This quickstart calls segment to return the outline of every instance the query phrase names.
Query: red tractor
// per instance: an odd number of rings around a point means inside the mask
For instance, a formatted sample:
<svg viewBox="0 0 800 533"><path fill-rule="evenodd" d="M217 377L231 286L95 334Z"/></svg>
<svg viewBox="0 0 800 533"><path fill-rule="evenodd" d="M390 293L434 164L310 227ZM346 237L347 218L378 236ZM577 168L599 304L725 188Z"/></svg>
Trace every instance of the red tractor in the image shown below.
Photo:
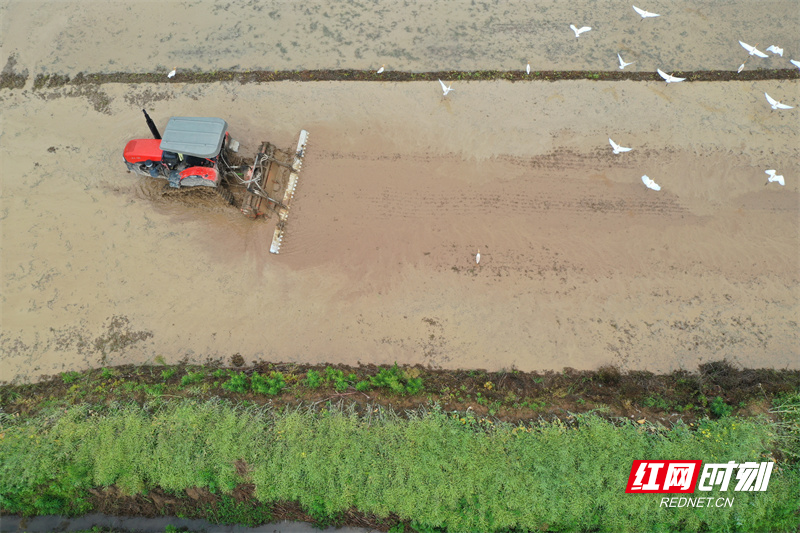
<svg viewBox="0 0 800 533"><path fill-rule="evenodd" d="M279 215L270 251L275 254L279 252L291 200L293 196L304 157L308 135L306 130L301 131L296 150L280 150L270 143L262 142L255 158L251 162L238 155L239 142L232 139L227 130L227 123L223 119L207 117L171 117L162 137L149 115L143 110L148 125L154 138L132 140L127 143L123 156L128 170L143 176L166 180L169 187L177 189L200 187L213 187L231 204L238 205L242 213L251 218L262 216L271 217L272 212Z"/></svg>

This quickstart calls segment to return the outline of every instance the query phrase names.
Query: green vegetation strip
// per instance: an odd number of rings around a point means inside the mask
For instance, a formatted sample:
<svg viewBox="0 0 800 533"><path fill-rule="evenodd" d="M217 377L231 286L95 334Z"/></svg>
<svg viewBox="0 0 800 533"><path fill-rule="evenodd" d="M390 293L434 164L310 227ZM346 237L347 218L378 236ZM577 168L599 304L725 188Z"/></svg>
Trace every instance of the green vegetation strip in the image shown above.
<svg viewBox="0 0 800 533"><path fill-rule="evenodd" d="M487 80L535 81L584 80L611 81L664 81L656 72L610 71L535 71L528 75L523 71L508 71L498 70L414 72L389 71L378 74L372 70L338 69L334 70L303 70L281 71L258 70L240 71L227 70L211 71L182 71L169 80L164 73L78 73L73 76L58 74L38 74L33 81L33 89L51 88L72 85L122 83L134 84L143 83L205 83L235 81L242 83L256 83L286 81L383 81L398 82L446 80L450 81ZM674 71L672 75L685 78L687 82L699 81L725 81L782 80L800 79L800 70L795 69L751 70L742 72L713 70L687 71ZM10 71L2 73L0 88L23 88L27 80L27 74L23 75Z"/></svg>
<svg viewBox="0 0 800 533"><path fill-rule="evenodd" d="M701 364L698 372L677 371L662 375L638 371L623 372L615 367L603 367L595 371L576 371L568 368L561 372L529 373L517 371L486 372L481 370L439 370L419 367L377 366L313 366L288 363L261 363L245 368L243 358L238 354L231 358L232 368L220 368L221 360L204 366L190 365L166 366L162 357L156 357L157 366L122 366L63 373L32 384L0 385L0 412L29 417L49 408L67 408L75 404L143 403L187 398L201 400L223 397L235 403L250 403L294 407L344 398L359 402L406 408L435 403L449 410L465 411L470 409L482 416L497 417L507 422L542 417L562 417L568 412L600 411L608 418L621 417L670 423L682 419L686 424L705 417L747 416L766 412L775 400L800 389L800 370L738 369L725 361Z"/></svg>
<svg viewBox="0 0 800 533"><path fill-rule="evenodd" d="M796 505L800 498L800 470L796 461L800 396L796 394L780 405L781 422L772 422L762 417L700 420L696 429L680 423L668 429L622 421L615 424L589 413L561 421L516 424L494 423L467 413L445 412L434 407L400 415L379 407L358 415L355 409L333 407L319 410L237 406L223 401L198 402L182 400L155 405L78 406L54 409L31 418L0 415L0 507L4 513L41 514L81 514L91 511L90 488L113 486L127 494L142 493L157 489L176 495L200 486L213 493L230 494L243 484L252 484L255 497L266 504L277 501L298 502L318 524L338 523L344 513L355 511L380 517L397 516L401 521L395 532L408 525L419 531L704 531L796 531L800 523ZM711 462L767 461L777 459L767 492L711 492L702 496L736 498L731 508L662 508L659 494L624 494L632 459L698 459Z"/></svg>

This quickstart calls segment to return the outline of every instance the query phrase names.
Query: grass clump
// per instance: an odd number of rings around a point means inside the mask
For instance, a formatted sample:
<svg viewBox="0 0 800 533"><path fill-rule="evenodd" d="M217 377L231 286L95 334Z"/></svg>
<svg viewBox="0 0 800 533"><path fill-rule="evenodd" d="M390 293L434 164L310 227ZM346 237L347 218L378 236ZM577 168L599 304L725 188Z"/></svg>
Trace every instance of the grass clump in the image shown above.
<svg viewBox="0 0 800 533"><path fill-rule="evenodd" d="M204 372L193 372L189 371L188 373L181 378L181 386L186 387L193 384L200 383L204 378ZM163 371L162 376L163 378Z"/></svg>
<svg viewBox="0 0 800 533"><path fill-rule="evenodd" d="M61 375L62 379L65 384L69 384L73 383L79 379L83 375L79 372L69 371L71 372L66 372Z"/></svg>
<svg viewBox="0 0 800 533"><path fill-rule="evenodd" d="M159 383L155 384L143 384L142 389L146 395L156 397L160 397L164 392L164 384Z"/></svg>
<svg viewBox="0 0 800 533"><path fill-rule="evenodd" d="M664 410L669 409L669 403L663 398L657 394L646 397L643 403L644 407L653 408Z"/></svg>
<svg viewBox="0 0 800 533"><path fill-rule="evenodd" d="M263 507L246 502L240 502L228 495L222 494L218 503L214 506L208 505L202 516L212 523L217 524L241 524L253 528L272 521L272 516L268 509Z"/></svg>
<svg viewBox="0 0 800 533"><path fill-rule="evenodd" d="M378 374L370 378L370 384L374 387L388 389L398 394L405 395L413 395L418 393L423 389L422 378L410 378L405 371L399 368L396 363L391 367L381 369Z"/></svg>
<svg viewBox="0 0 800 533"><path fill-rule="evenodd" d="M236 373L231 373L229 379L224 383L220 386L225 389L235 393L244 393L249 389L249 384L247 376L242 372Z"/></svg>
<svg viewBox="0 0 800 533"><path fill-rule="evenodd" d="M778 435L779 449L782 455L789 458L796 465L800 464L800 390L795 392L787 393L780 395L773 400L773 408L770 413L779 417L778 428Z"/></svg>
<svg viewBox="0 0 800 533"><path fill-rule="evenodd" d="M268 376L262 376L255 371L251 377L251 382L252 390L255 392L272 396L279 394L286 386L284 375L280 372L274 371Z"/></svg>
<svg viewBox="0 0 800 533"><path fill-rule="evenodd" d="M311 369L307 372L304 384L311 389L316 389L320 387L323 383L323 379L319 371Z"/></svg>
<svg viewBox="0 0 800 533"><path fill-rule="evenodd" d="M333 383L334 389L338 392L344 392L349 388L350 382L355 380L355 374L350 374L347 378L342 370L329 367L325 368L325 383Z"/></svg>
<svg viewBox="0 0 800 533"><path fill-rule="evenodd" d="M719 418L723 418L731 415L734 408L730 405L725 402L720 396L716 396L709 405L709 410L715 417Z"/></svg>

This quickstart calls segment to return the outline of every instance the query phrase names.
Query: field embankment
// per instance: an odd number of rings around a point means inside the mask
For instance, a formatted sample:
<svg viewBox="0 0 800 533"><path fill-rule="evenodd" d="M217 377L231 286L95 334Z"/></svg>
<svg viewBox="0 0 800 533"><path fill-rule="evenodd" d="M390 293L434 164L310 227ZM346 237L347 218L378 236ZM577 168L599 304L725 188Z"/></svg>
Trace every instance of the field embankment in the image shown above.
<svg viewBox="0 0 800 533"><path fill-rule="evenodd" d="M487 414L478 390L458 392L471 398L467 410L444 409L438 401L410 408L427 390L430 396L448 377L399 368L361 369L361 375L330 367L299 372L160 368L144 368L139 382L119 369L67 374L36 385L4 386L0 439L0 504L3 512L29 515L102 513L197 517L220 523L256 524L279 519L305 520L320 524L350 524L387 530L446 531L642 531L664 527L677 531L794 531L798 524L800 433L796 373L770 371L779 385L757 386L770 409L761 416L731 416L736 408L718 398L705 412L690 410L684 419L664 425L660 416L639 420L610 415L607 407L580 414L561 409L558 417L543 410L524 419L501 403L493 405L508 421ZM624 491L633 458L690 458L711 462L776 462L767 492L707 493L712 497L734 497L731 508L661 508L658 494L627 495ZM602 374L532 376L479 374L463 376L462 382L483 381L482 393L509 392L528 378L553 385L616 381L615 392L626 391L627 375L605 368ZM746 390L747 379L768 377L760 371L737 371L720 362L701 375L672 376L686 383L705 383L710 391L725 379ZM651 376L651 384L672 382L667 376ZM739 414L759 406L753 397ZM655 389L664 402L670 400L665 388ZM352 402L352 392L371 401ZM216 392L229 395L229 399L212 398ZM586 404L572 397L573 407ZM392 403L409 409L391 409Z"/></svg>

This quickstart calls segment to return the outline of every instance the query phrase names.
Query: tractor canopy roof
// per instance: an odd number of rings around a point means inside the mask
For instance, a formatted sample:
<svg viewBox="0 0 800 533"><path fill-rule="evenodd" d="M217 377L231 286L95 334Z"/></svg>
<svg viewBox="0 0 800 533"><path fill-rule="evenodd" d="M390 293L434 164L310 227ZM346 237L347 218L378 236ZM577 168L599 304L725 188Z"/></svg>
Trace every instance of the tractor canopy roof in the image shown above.
<svg viewBox="0 0 800 533"><path fill-rule="evenodd" d="M219 155L227 130L227 124L225 120L219 118L203 117L171 117L163 134L160 146L161 151L173 152L203 158L211 158Z"/></svg>

